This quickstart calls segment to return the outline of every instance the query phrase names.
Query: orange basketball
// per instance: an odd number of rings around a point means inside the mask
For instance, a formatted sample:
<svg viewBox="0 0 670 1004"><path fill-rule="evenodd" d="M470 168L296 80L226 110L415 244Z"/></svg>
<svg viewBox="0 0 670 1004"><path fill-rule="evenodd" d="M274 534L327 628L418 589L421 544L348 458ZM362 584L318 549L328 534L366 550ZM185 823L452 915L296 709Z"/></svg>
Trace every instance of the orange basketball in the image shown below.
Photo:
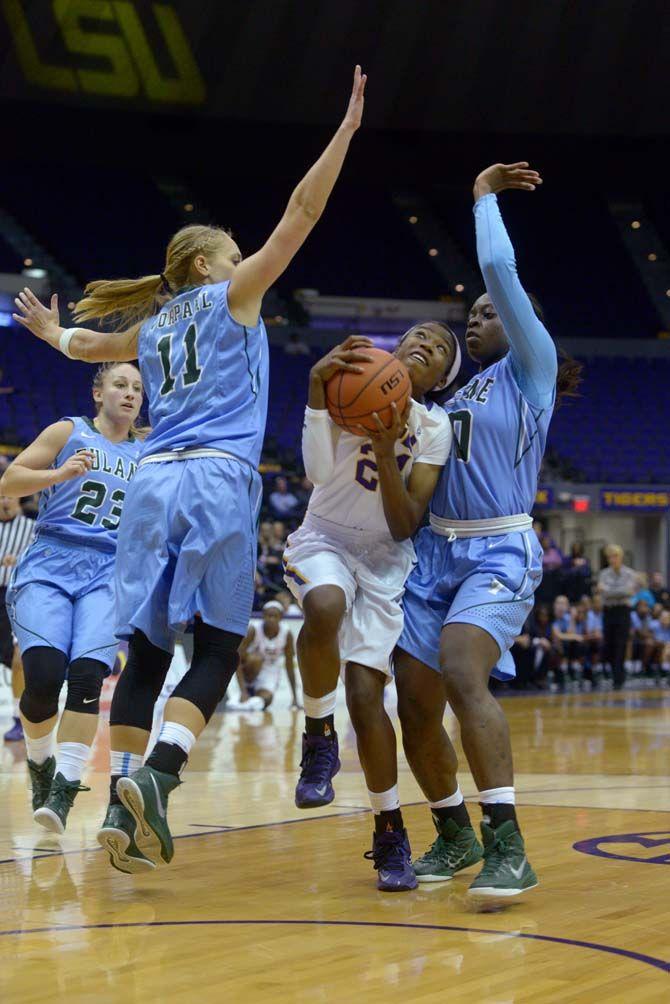
<svg viewBox="0 0 670 1004"><path fill-rule="evenodd" d="M366 347L357 351L372 357L371 361L358 363L364 372L337 371L326 384L326 397L329 414L335 423L342 428L357 435L365 435L357 426L362 426L369 431L378 431L372 415L376 412L386 427L390 427L393 417L391 406L394 402L399 412L403 411L411 392L411 381L405 365L397 358L384 350Z"/></svg>

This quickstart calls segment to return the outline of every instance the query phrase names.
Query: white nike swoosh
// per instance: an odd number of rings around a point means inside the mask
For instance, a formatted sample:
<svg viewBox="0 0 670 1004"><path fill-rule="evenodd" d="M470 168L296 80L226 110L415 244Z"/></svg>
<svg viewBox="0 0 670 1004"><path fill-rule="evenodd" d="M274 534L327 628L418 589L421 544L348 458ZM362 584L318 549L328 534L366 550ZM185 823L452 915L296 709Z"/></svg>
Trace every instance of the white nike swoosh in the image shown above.
<svg viewBox="0 0 670 1004"><path fill-rule="evenodd" d="M516 879L520 879L525 866L527 860L525 856L518 868L513 868L510 864L510 870Z"/></svg>
<svg viewBox="0 0 670 1004"><path fill-rule="evenodd" d="M99 699L97 698L93 697L95 698L83 699L83 702L84 704L96 702L95 701Z"/></svg>
<svg viewBox="0 0 670 1004"><path fill-rule="evenodd" d="M326 784L320 788L315 789L318 795L322 797L325 795L327 788Z"/></svg>
<svg viewBox="0 0 670 1004"><path fill-rule="evenodd" d="M166 811L163 805L161 797L160 790L155 779L153 775L150 775L155 790L156 798L158 805L158 812L162 819L166 819Z"/></svg>
<svg viewBox="0 0 670 1004"><path fill-rule="evenodd" d="M82 432L81 434L82 438L95 438L95 435L90 433Z"/></svg>
<svg viewBox="0 0 670 1004"><path fill-rule="evenodd" d="M391 878L391 874L381 871L380 870L379 876L380 874L380 879L384 882L388 882Z"/></svg>

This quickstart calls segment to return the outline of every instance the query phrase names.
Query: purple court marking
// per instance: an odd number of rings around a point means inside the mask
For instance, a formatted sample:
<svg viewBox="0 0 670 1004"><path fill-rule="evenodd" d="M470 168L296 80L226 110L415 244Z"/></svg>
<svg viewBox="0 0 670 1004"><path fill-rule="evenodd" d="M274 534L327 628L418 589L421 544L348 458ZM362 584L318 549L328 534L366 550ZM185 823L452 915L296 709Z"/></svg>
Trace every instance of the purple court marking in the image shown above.
<svg viewBox="0 0 670 1004"><path fill-rule="evenodd" d="M573 849L579 852L606 858L649 864L657 864L670 865L670 828L666 830L636 833L607 835L580 841L573 845ZM650 849L656 847L667 846L668 852L654 857L644 857L614 853L602 850L600 845L607 844L623 844L627 843Z"/></svg>
<svg viewBox="0 0 670 1004"><path fill-rule="evenodd" d="M363 921L265 919L257 920L246 919L240 920L225 919L213 920L132 922L68 925L19 930L0 931L0 937L82 930L104 930L130 928L198 926L310 926L379 928L409 930L422 930L491 935L537 941L595 950L635 960L666 972L670 972L670 962L639 952L581 940L520 932L511 932L450 925Z"/></svg>

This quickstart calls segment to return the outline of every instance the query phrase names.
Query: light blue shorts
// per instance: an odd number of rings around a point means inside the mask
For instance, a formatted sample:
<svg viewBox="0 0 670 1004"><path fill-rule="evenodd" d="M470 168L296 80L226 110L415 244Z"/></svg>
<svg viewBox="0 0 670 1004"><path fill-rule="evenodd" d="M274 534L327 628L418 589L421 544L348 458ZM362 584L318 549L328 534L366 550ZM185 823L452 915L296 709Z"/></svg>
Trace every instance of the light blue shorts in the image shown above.
<svg viewBox="0 0 670 1004"><path fill-rule="evenodd" d="M417 564L406 584L403 602L404 628L397 645L439 673L440 636L443 626L453 623L469 623L481 628L494 638L500 649L501 657L492 674L504 681L515 677L514 664L509 650L533 607L533 596L542 578L541 549L534 531L514 532L500 536L460 538L453 542L425 527L415 540Z"/></svg>
<svg viewBox="0 0 670 1004"><path fill-rule="evenodd" d="M245 636L253 604L256 557L256 528L262 489L261 475L242 462L221 457L205 457L149 463L140 467L128 487L118 538L116 568L117 636L127 639L139 628L155 646L172 653L178 636L198 613L205 623Z"/></svg>
<svg viewBox="0 0 670 1004"><path fill-rule="evenodd" d="M39 533L37 538L24 553L16 567L7 596L7 607L21 653L35 646L48 646L62 651L70 662L81 657L99 660L110 669L114 663L118 646L115 635L114 553L88 546L84 543L66 543Z"/></svg>

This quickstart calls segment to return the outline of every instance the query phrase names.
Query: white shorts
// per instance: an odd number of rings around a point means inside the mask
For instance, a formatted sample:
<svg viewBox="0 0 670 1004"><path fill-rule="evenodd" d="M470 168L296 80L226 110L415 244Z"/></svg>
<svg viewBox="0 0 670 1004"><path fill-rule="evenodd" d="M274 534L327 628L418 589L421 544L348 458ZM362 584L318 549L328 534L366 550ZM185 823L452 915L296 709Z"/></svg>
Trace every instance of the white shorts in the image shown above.
<svg viewBox="0 0 670 1004"><path fill-rule="evenodd" d="M403 615L401 604L405 582L415 563L414 550L411 542L395 542L387 538L375 539L363 534L356 538L343 539L304 524L289 536L284 554L285 582L300 604L311 589L324 585L337 585L344 591L347 606L339 637L342 666L352 661L392 676L390 657L403 628Z"/></svg>
<svg viewBox="0 0 670 1004"><path fill-rule="evenodd" d="M274 694L279 685L282 666L269 663L262 666L258 674L251 680L247 681L247 686L253 689L256 693L261 690Z"/></svg>

